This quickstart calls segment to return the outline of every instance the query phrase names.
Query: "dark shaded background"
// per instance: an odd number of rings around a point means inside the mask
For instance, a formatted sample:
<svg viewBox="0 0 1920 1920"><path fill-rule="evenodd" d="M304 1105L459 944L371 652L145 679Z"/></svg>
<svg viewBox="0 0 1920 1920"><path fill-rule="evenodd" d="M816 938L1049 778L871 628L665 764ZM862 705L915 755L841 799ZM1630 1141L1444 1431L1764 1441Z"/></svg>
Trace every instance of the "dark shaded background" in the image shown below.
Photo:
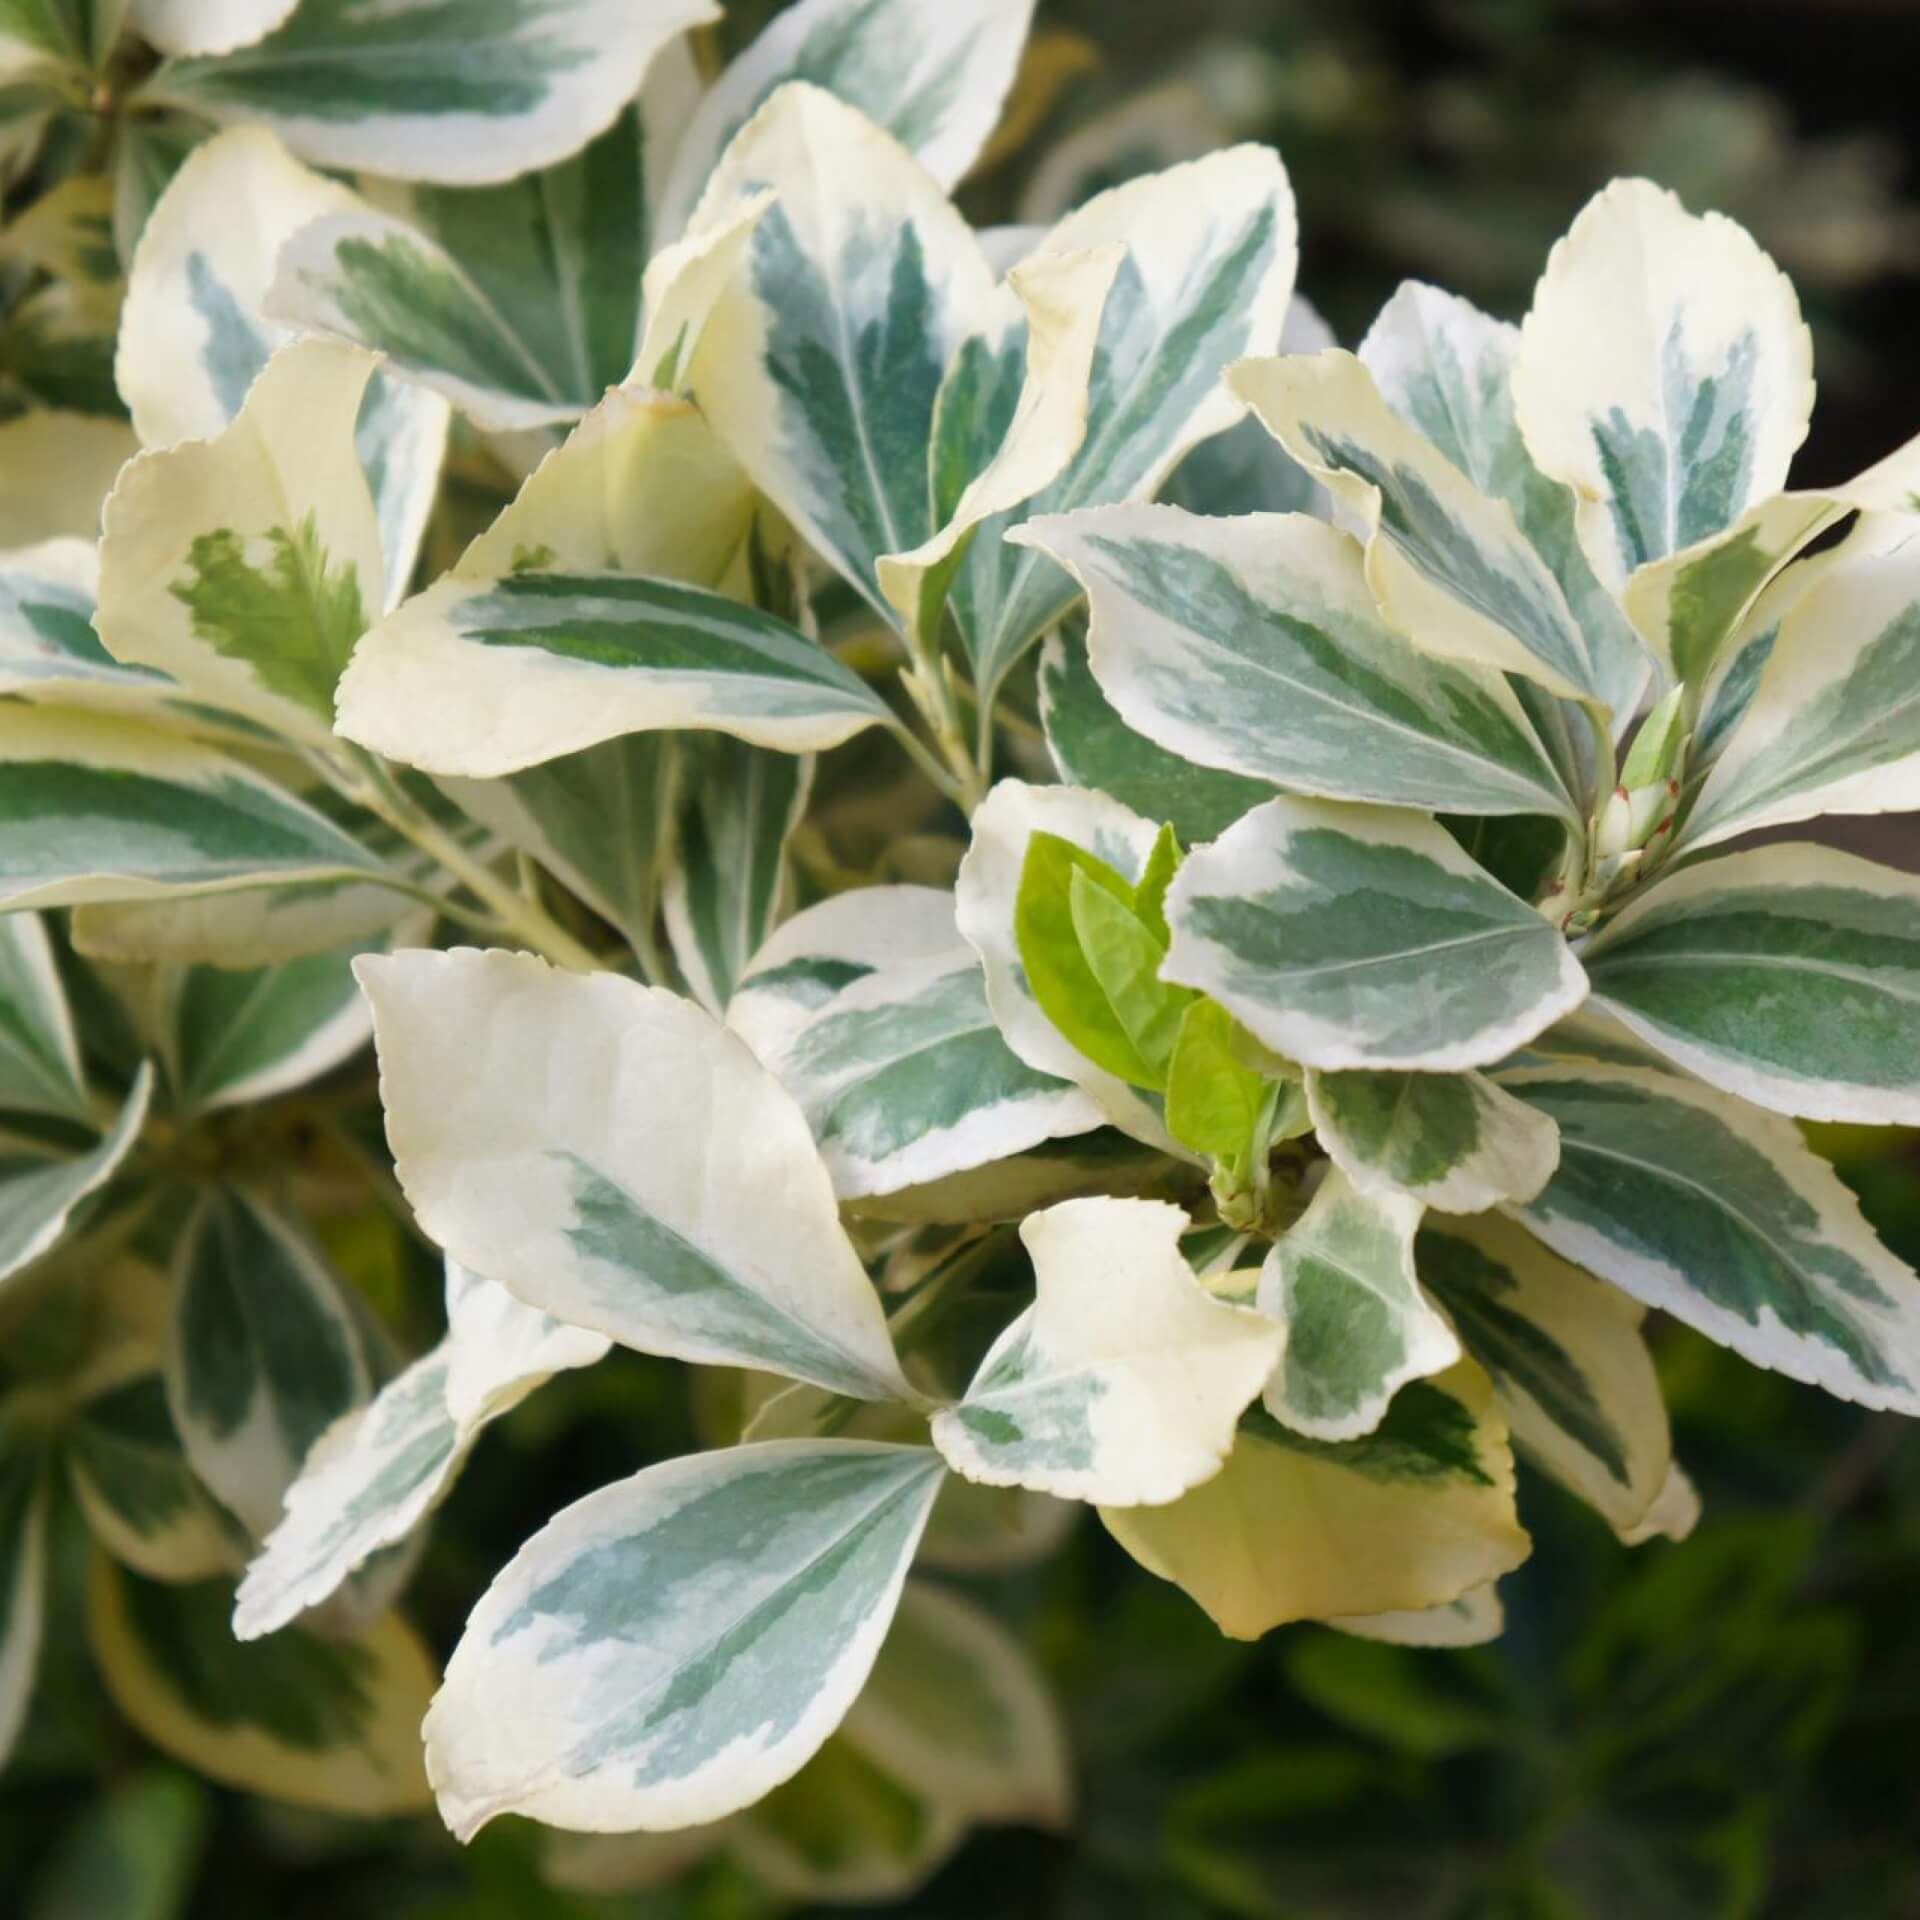
<svg viewBox="0 0 1920 1920"><path fill-rule="evenodd" d="M1065 1697L1081 1762L1082 1822L1070 1838L981 1834L906 1912L943 1920L1693 1920L1694 1916L1920 1917L1920 1436L1750 1368L1678 1328L1656 1334L1681 1454L1703 1490L1708 1516L1692 1543L1629 1551L1537 1477L1521 1491L1537 1554L1505 1587L1511 1631L1497 1647L1462 1655L1405 1653L1302 1627L1246 1647L1222 1640L1184 1597L1138 1570L1090 1523L1056 1564L984 1586L984 1596L1026 1629ZM1920 428L1920 161L1915 131L1920 5L1877 0L1043 0L1042 24L1087 38L1035 139L967 189L980 218L1012 217L1051 146L1147 88L1186 83L1209 41L1225 47L1208 70L1244 94L1231 135L1273 139L1287 159L1301 204L1305 289L1350 343L1403 275L1430 277L1516 318L1550 242L1608 176L1641 170L1747 221L1795 274L1817 333L1821 402L1796 482L1849 474ZM758 1920L773 1909L724 1873L660 1896L591 1902L541 1888L532 1830L508 1820L464 1854L430 1824L353 1826L200 1789L163 1769L98 1699L68 1606L60 1609L32 1734L0 1801L0 1914L31 1920L504 1920ZM443 1652L493 1569L566 1500L696 1441L684 1370L625 1356L559 1381L488 1436L440 1521L411 1609ZM1826 1128L1818 1134L1895 1248L1920 1261L1920 1158L1910 1135ZM432 1341L435 1276L399 1240L334 1248L413 1348ZM124 1789L176 1799L167 1833L127 1843ZM728 31L742 42L773 7L744 0ZM1163 157L1122 147L1105 157L1110 178Z"/></svg>

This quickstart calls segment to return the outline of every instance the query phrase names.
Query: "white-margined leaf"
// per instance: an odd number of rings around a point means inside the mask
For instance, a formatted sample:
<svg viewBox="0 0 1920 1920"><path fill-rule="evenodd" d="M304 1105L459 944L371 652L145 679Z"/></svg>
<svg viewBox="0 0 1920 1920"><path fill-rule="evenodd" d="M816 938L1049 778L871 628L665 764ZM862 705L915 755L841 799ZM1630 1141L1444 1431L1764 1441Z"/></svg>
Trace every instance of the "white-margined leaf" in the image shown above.
<svg viewBox="0 0 1920 1920"><path fill-rule="evenodd" d="M127 15L139 35L165 54L208 55L227 53L254 43L281 24L297 5L299 0L131 0Z"/></svg>
<svg viewBox="0 0 1920 1920"><path fill-rule="evenodd" d="M1361 1192L1337 1166L1328 1169L1304 1215L1272 1247L1260 1272L1257 1306L1284 1329L1284 1350L1264 1390L1266 1410L1291 1430L1324 1441L1351 1440L1375 1431L1395 1393L1408 1382L1437 1374L1460 1359L1460 1342L1419 1285L1412 1248L1423 1210L1420 1201L1389 1191Z"/></svg>
<svg viewBox="0 0 1920 1920"><path fill-rule="evenodd" d="M990 1613L945 1586L910 1580L869 1680L847 1717L842 1735L942 1810L967 1820L1062 1827L1070 1814L1072 1790L1066 1742L1057 1707L1029 1654Z"/></svg>
<svg viewBox="0 0 1920 1920"><path fill-rule="evenodd" d="M1920 1125L1920 879L1811 842L1758 848L1682 868L1636 898L1582 952L1598 1005L1698 1077L1764 1107L1817 1120Z"/></svg>
<svg viewBox="0 0 1920 1920"><path fill-rule="evenodd" d="M1757 678L1679 834L1687 848L1706 847L1764 826L1779 826L1824 814L1902 811L1920 806L1920 541L1909 518L1866 516L1846 547L1786 609L1771 645L1757 660Z"/></svg>
<svg viewBox="0 0 1920 1920"><path fill-rule="evenodd" d="M0 1135L0 1281L14 1275L51 1249L66 1231L78 1208L111 1180L138 1137L147 1112L154 1077L150 1065L141 1066L119 1114L96 1147L69 1155L36 1140Z"/></svg>
<svg viewBox="0 0 1920 1920"><path fill-rule="evenodd" d="M713 592L667 579L632 575L525 571L484 583L448 578L410 600L370 632L340 685L338 729L344 736L432 773L477 778L509 773L627 732L676 728L711 729L788 753L836 746L869 726L892 722L886 704L832 654L785 622Z"/></svg>
<svg viewBox="0 0 1920 1920"><path fill-rule="evenodd" d="M877 1655L944 1468L931 1450L825 1439L741 1447L667 1462L576 1502L530 1539L475 1608L425 1725L429 1768L445 1819L464 1838L503 1811L588 1830L691 1826L730 1814L797 1772L851 1706Z"/></svg>
<svg viewBox="0 0 1920 1920"><path fill-rule="evenodd" d="M1505 1614L1495 1581L1463 1593L1457 1600L1415 1610L1330 1618L1323 1623L1349 1636L1397 1646L1453 1649L1487 1644L1501 1637L1505 1626Z"/></svg>
<svg viewBox="0 0 1920 1920"><path fill-rule="evenodd" d="M174 1256L174 1293L166 1372L169 1407L192 1466L208 1489L259 1538L279 1520L282 1498L314 1441L342 1414L367 1399L372 1384L364 1339L342 1283L297 1223L251 1194L220 1189L202 1197L181 1235Z"/></svg>
<svg viewBox="0 0 1920 1920"><path fill-rule="evenodd" d="M201 1774L232 1787L332 1813L374 1818L418 1811L430 1800L420 1757L419 1724L435 1683L432 1661L416 1635L393 1613L351 1638L328 1639L297 1626L256 1645L236 1644L230 1631L233 1582L219 1579L184 1585L154 1583L118 1568L103 1555L96 1558L89 1584L87 1626L95 1663L114 1705L156 1747Z"/></svg>
<svg viewBox="0 0 1920 1920"><path fill-rule="evenodd" d="M1161 1202L1099 1198L1069 1201L1025 1219L1020 1234L1036 1268L1036 1303L1007 1328L987 1353L960 1403L933 1415L932 1436L951 1466L970 1479L1114 1505L1164 1504L1217 1471L1233 1443L1236 1422L1279 1361L1285 1332L1266 1316L1209 1298L1178 1247L1189 1222L1184 1210Z"/></svg>
<svg viewBox="0 0 1920 1920"><path fill-rule="evenodd" d="M461 808L514 847L530 855L613 926L637 952L649 951L660 907L676 802L685 767L678 740L667 732L630 733L493 780L448 780L440 783ZM621 831L608 833L609 820L622 823Z"/></svg>
<svg viewBox="0 0 1920 1920"><path fill-rule="evenodd" d="M73 1021L44 922L38 915L23 912L0 916L0 1109L47 1114L85 1122L92 1117Z"/></svg>
<svg viewBox="0 0 1920 1920"><path fill-rule="evenodd" d="M1357 352L1391 409L1423 434L1483 492L1508 504L1521 531L1557 581L1595 659L1613 662L1619 690L1613 704L1621 727L1633 713L1634 661L1643 681L1648 671L1622 609L1594 571L1577 537L1575 493L1534 465L1515 418L1512 383L1520 337L1518 328L1483 314L1463 299L1417 282L1406 282L1380 312Z"/></svg>
<svg viewBox="0 0 1920 1920"><path fill-rule="evenodd" d="M677 146L659 207L660 238L667 241L679 235L728 143L779 86L802 80L840 98L898 140L938 182L951 188L967 170L992 132L1016 70L1034 0L960 0L931 14L915 0L807 0L784 11L728 66L700 103Z"/></svg>
<svg viewBox="0 0 1920 1920"><path fill-rule="evenodd" d="M215 438L234 420L270 357L296 334L263 312L281 246L307 222L357 204L349 190L298 164L266 128L246 125L218 135L188 156L152 210L132 259L116 359L116 380L143 443L149 450ZM381 592L369 596L368 613L395 605L408 585L438 484L448 425L448 406L439 396L378 370L368 382L355 422L355 451L376 504L382 552Z"/></svg>
<svg viewBox="0 0 1920 1920"><path fill-rule="evenodd" d="M98 547L92 540L61 538L0 557L0 692L72 705L150 707L168 683L151 668L123 665L103 648L93 626L99 575Z"/></svg>
<svg viewBox="0 0 1920 1920"><path fill-rule="evenodd" d="M1189 448L1235 421L1240 407L1220 383L1223 370L1242 356L1275 351L1285 324L1298 255L1293 194L1278 158L1270 149L1243 145L1115 187L1064 218L1022 262L1029 270L1046 258L1122 243L1127 251L1102 309L1084 437L1065 472L1016 511L1013 519L1150 496ZM1010 522L1002 516L984 524L954 582L954 608L980 694L989 701L1012 663L1063 613L1077 593L1073 581L1041 553L1002 540Z"/></svg>
<svg viewBox="0 0 1920 1920"><path fill-rule="evenodd" d="M168 1072L175 1097L186 1109L202 1112L269 1099L315 1080L347 1060L372 1037L371 1015L352 975L352 962L360 953L384 948L388 940L379 936L261 968L244 969L207 965L165 970L155 987L164 996Z"/></svg>
<svg viewBox="0 0 1920 1920"><path fill-rule="evenodd" d="M1156 826L1104 794L1084 789L1032 786L1008 779L997 784L973 815L971 845L957 876L955 902L958 928L983 961L988 1002L1010 1048L1031 1067L1080 1086L1114 1125L1152 1145L1173 1148L1158 1112L1141 1093L1089 1061L1055 1027L1031 992L1021 961L1015 929L1015 909L1029 841L1035 832L1051 833L1098 857L1132 885L1139 880L1156 839Z"/></svg>
<svg viewBox="0 0 1920 1920"><path fill-rule="evenodd" d="M92 540L98 536L100 506L125 461L139 450L139 442L123 420L50 408L36 408L0 424L0 550L27 548L62 536Z"/></svg>
<svg viewBox="0 0 1920 1920"><path fill-rule="evenodd" d="M1375 1072L1310 1072L1306 1076L1306 1095L1318 1141L1357 1188L1366 1193L1405 1193L1437 1211L1474 1214L1507 1200L1531 1200L1551 1177L1559 1151L1552 1122L1479 1073Z"/></svg>
<svg viewBox="0 0 1920 1920"><path fill-rule="evenodd" d="M37 1674L46 1613L48 1495L41 1466L31 1447L11 1446L0 1466L0 1765L5 1765L23 1729Z"/></svg>
<svg viewBox="0 0 1920 1920"><path fill-rule="evenodd" d="M661 891L667 930L678 966L696 998L714 1014L722 1016L741 974L787 908L790 885L786 848L806 809L812 785L813 758L776 752L722 736L678 745L683 760Z"/></svg>
<svg viewBox="0 0 1920 1920"><path fill-rule="evenodd" d="M1313 1440L1282 1427L1258 1404L1243 1416L1231 1455L1220 1472L1166 1507L1103 1508L1100 1516L1122 1546L1148 1570L1183 1587L1228 1636L1251 1639L1290 1621L1418 1610L1449 1603L1517 1567L1531 1546L1515 1517L1513 1468L1507 1433L1484 1373L1467 1361L1436 1380L1413 1382L1396 1395L1378 1429L1362 1438L1337 1444Z"/></svg>
<svg viewBox="0 0 1920 1920"><path fill-rule="evenodd" d="M1617 180L1592 199L1551 254L1525 323L1513 376L1515 410L1535 463L1579 494L1582 543L1604 580L1616 585L1642 566L1728 527L1753 502L1778 492L1807 426L1813 399L1811 340L1789 281L1741 227L1719 215L1690 216L1675 196L1646 180Z"/></svg>
<svg viewBox="0 0 1920 1920"><path fill-rule="evenodd" d="M960 345L935 399L929 466L931 517L940 530L911 552L880 557L878 581L904 628L917 635L928 654L937 651L941 616L954 575L982 522L1015 509L1055 479L1082 445L1088 423L1094 360L1105 303L1126 250L1114 243L1080 252L1040 255L1010 273L995 295L984 326ZM1012 375L1023 368L1016 391Z"/></svg>
<svg viewBox="0 0 1920 1920"><path fill-rule="evenodd" d="M713 0L554 0L535 9L514 0L300 0L283 24L250 45L214 56L169 59L140 89L141 100L179 106L223 123L263 121L314 165L454 183L495 182L561 160L606 126L634 94L654 56L680 32L718 17Z"/></svg>
<svg viewBox="0 0 1920 1920"><path fill-rule="evenodd" d="M145 453L129 464L106 503L97 629L116 660L162 669L195 696L314 745L331 738L335 683L382 599L383 564L378 517L354 450L353 426L375 362L360 349L317 340L294 343L278 352L252 386L238 416L218 437Z"/></svg>
<svg viewBox="0 0 1920 1920"><path fill-rule="evenodd" d="M896 617L876 575L878 559L917 548L935 532L928 468L937 396L953 353L987 315L996 283L972 233L939 186L898 143L853 108L810 85L778 91L730 145L694 216L693 235L732 217L740 202L778 181L781 194L752 227L733 281L708 316L690 376L703 411L760 487L824 557L890 621Z"/></svg>
<svg viewBox="0 0 1920 1920"><path fill-rule="evenodd" d="M405 888L405 882L341 829L239 761L213 748L136 725L48 709L0 709L0 909L156 899L292 882L354 879Z"/></svg>
<svg viewBox="0 0 1920 1920"><path fill-rule="evenodd" d="M1640 1325L1644 1311L1637 1302L1564 1262L1513 1222L1490 1216L1469 1220L1429 1221L1415 1249L1422 1281L1448 1311L1466 1349L1488 1374L1516 1445L1625 1535L1643 1524L1671 1469L1671 1444L1665 1404Z"/></svg>
<svg viewBox="0 0 1920 1920"><path fill-rule="evenodd" d="M1075 1086L1030 1066L1009 1048L989 1008L980 957L959 935L950 898L927 889L882 888L839 895L782 928L788 962L757 960L744 985L749 1003L736 1027L801 1106L843 1201L923 1185L1018 1154L1046 1140L1091 1131L1103 1122L1101 1110ZM930 950L886 951L891 930L904 924L917 935L923 905L928 919L945 926ZM873 956L869 962L838 957L848 950Z"/></svg>
<svg viewBox="0 0 1920 1920"><path fill-rule="evenodd" d="M314 1444L286 1493L284 1516L249 1567L236 1595L233 1632L244 1641L275 1632L296 1616L323 1603L376 1555L407 1539L450 1489L480 1431L556 1372L597 1362L609 1349L607 1337L560 1324L450 1261L447 1275L448 1333L441 1343L386 1384L372 1401L343 1415Z"/></svg>
<svg viewBox="0 0 1920 1920"><path fill-rule="evenodd" d="M339 334L386 355L396 369L432 388L484 428L516 431L576 419L631 373L639 349L642 280L650 253L646 177L659 164L644 107L636 103L576 154L547 169L488 187L387 186L372 203L330 212L300 228L281 250L265 310L278 323Z"/></svg>
<svg viewBox="0 0 1920 1920"><path fill-rule="evenodd" d="M1706 1086L1645 1068L1570 1064L1504 1073L1503 1085L1557 1120L1562 1158L1552 1182L1515 1215L1554 1250L1649 1305L1661 1308L1756 1363L1862 1404L1906 1410L1920 1409L1920 1281L1877 1241L1839 1177L1809 1150L1792 1124Z"/></svg>
<svg viewBox="0 0 1920 1920"><path fill-rule="evenodd" d="M1701 1516L1702 1504L1698 1490L1676 1460L1670 1466L1653 1503L1639 1524L1622 1532L1620 1537L1624 1545L1637 1546L1662 1537L1679 1543L1690 1537Z"/></svg>
<svg viewBox="0 0 1920 1920"><path fill-rule="evenodd" d="M1272 795L1271 783L1194 764L1126 725L1089 669L1086 637L1063 625L1047 640L1039 666L1040 709L1049 751L1061 778L1071 785L1099 790L1145 818L1172 825L1182 844L1189 847L1212 840L1250 809Z"/></svg>
<svg viewBox="0 0 1920 1920"><path fill-rule="evenodd" d="M1364 574L1362 550L1350 536L1300 515L1246 515L1217 520L1155 505L1123 505L1031 522L1012 537L1050 553L1086 586L1092 611L1088 664L1122 721L1187 760L1324 797L1472 813L1553 813L1573 822L1577 808L1509 686L1498 675L1426 655L1382 622Z"/></svg>
<svg viewBox="0 0 1920 1920"><path fill-rule="evenodd" d="M1632 712L1648 670L1646 652L1625 624L1588 630L1575 616L1560 583L1504 500L1484 493L1422 431L1390 408L1364 363L1336 349L1315 355L1246 362L1229 373L1228 385L1334 496L1337 520L1366 541L1368 578L1388 622L1427 651L1528 677L1563 697L1594 699L1622 720Z"/></svg>
<svg viewBox="0 0 1920 1920"><path fill-rule="evenodd" d="M1285 1057L1316 1067L1455 1071L1497 1061L1579 1004L1587 988L1580 968L1557 929L1479 868L1435 822L1412 813L1282 797L1256 810L1185 862L1168 893L1167 912L1173 938L1163 975L1212 995L1262 1041Z"/></svg>
<svg viewBox="0 0 1920 1920"><path fill-rule="evenodd" d="M66 1472L91 1532L115 1559L152 1579L194 1582L233 1570L241 1559L241 1541L234 1523L213 1504L195 1476L172 1422L161 1372L151 1368L104 1381L75 1405L62 1435Z"/></svg>
<svg viewBox="0 0 1920 1920"><path fill-rule="evenodd" d="M913 1398L897 1368L876 1295L839 1220L831 1185L798 1107L739 1039L685 999L608 974L567 976L523 954L462 952L362 959L358 974L373 1004L388 1130L399 1178L424 1227L459 1263L500 1282L525 1302L641 1350L685 1359L757 1367L865 1398Z"/></svg>

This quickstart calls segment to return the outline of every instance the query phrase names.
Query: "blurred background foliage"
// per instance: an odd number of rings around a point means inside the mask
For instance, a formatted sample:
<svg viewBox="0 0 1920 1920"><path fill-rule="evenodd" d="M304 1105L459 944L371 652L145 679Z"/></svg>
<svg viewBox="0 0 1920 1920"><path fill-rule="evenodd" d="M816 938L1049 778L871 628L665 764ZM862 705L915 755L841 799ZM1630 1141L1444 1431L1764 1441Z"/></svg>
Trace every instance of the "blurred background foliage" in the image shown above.
<svg viewBox="0 0 1920 1920"><path fill-rule="evenodd" d="M1536 1475L1522 1481L1535 1558L1505 1585L1506 1638L1472 1653L1414 1652L1297 1627L1250 1646L1222 1640L1189 1601L1135 1569L1093 1524L1040 1569L975 1584L1036 1649L1065 1699L1079 1770L1080 1819L1064 1839L1011 1830L977 1834L906 1910L930 1920L1363 1920L1594 1920L1920 1913L1920 1858L1910 1833L1920 1775L1920 1431L1756 1371L1678 1327L1656 1334L1680 1451L1707 1511L1692 1542L1629 1551ZM1045 218L1110 182L1241 137L1272 140L1288 160L1302 209L1303 287L1349 344L1402 276L1428 277L1517 317L1552 240L1607 177L1641 171L1747 223L1795 277L1815 330L1821 401L1797 483L1854 471L1920 426L1920 361L1912 352L1920 230L1920 162L1910 89L1920 66L1920 7L1906 0L1041 0L1041 29L1002 138L962 198L982 222ZM0 1913L26 1920L764 1920L783 1910L722 1861L667 1892L599 1897L549 1887L537 1831L506 1820L463 1853L429 1820L385 1825L330 1820L213 1790L159 1760L104 1704L80 1639L81 1541L66 1542L48 1660L27 1737L0 1797ZM696 1441L685 1370L619 1353L599 1369L563 1378L489 1434L442 1516L408 1610L443 1652L484 1584L524 1536L574 1496ZM335 1219L331 1249L407 1347L435 1339L438 1273L383 1215ZM1920 1139L1887 1130L1816 1130L1891 1246L1920 1263ZM1920 867L1915 826L1882 822L1878 855ZM734 0L726 38L743 45L777 6Z"/></svg>

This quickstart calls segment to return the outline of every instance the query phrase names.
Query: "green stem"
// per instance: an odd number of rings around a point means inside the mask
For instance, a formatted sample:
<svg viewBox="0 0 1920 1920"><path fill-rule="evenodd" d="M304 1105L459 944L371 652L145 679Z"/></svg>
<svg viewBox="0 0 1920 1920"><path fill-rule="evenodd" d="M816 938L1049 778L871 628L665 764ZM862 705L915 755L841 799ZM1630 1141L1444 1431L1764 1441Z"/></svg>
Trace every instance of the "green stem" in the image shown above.
<svg viewBox="0 0 1920 1920"><path fill-rule="evenodd" d="M356 750L356 764L365 776L326 758L319 762L332 783L346 797L366 807L435 861L483 904L503 928L556 965L578 972L595 972L601 964L593 952L558 924L543 908L493 872L406 795L387 767L375 756Z"/></svg>

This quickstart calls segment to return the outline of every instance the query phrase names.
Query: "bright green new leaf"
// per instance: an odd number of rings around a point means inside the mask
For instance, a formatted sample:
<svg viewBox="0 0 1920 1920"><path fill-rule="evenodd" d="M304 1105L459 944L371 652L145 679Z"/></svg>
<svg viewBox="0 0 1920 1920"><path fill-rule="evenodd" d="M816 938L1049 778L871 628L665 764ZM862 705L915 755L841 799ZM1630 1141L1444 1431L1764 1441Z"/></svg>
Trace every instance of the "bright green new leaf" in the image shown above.
<svg viewBox="0 0 1920 1920"><path fill-rule="evenodd" d="M1168 1069L1165 1104L1166 1125L1175 1138L1193 1151L1233 1162L1265 1147L1254 1135L1269 1112L1270 1082L1243 1062L1232 1015L1212 1000L1194 998L1183 1013Z"/></svg>
<svg viewBox="0 0 1920 1920"><path fill-rule="evenodd" d="M1085 964L1149 1077L1145 1084L1152 1089L1162 1089L1182 1016L1194 998L1188 990L1162 982L1157 972L1166 955L1168 937L1163 919L1158 932L1145 916L1153 868L1142 881L1140 903L1130 903L1091 877L1085 865L1075 864L1067 877L1071 926ZM1151 904L1156 920L1168 877L1162 874Z"/></svg>
<svg viewBox="0 0 1920 1920"><path fill-rule="evenodd" d="M1220 1001L1261 1042L1288 1058L1321 1068L1410 1068L1430 1072L1459 1070L1498 1060L1578 1004L1587 990L1578 962L1550 923L1484 873L1437 824L1419 814L1279 798L1256 810L1211 845L1190 855L1167 899L1174 940L1164 972Z"/></svg>
<svg viewBox="0 0 1920 1920"><path fill-rule="evenodd" d="M1420 1201L1390 1191L1362 1192L1336 1166L1328 1169L1304 1216L1274 1244L1260 1273L1258 1307L1284 1327L1285 1351L1265 1390L1264 1405L1276 1419L1294 1431L1325 1441L1353 1440L1376 1429L1395 1393L1408 1382L1438 1373L1460 1359L1459 1340L1421 1288L1413 1260L1413 1241L1423 1210Z"/></svg>
<svg viewBox="0 0 1920 1920"><path fill-rule="evenodd" d="M504 1811L583 1829L678 1828L723 1818L796 1773L847 1713L878 1653L944 1468L930 1449L822 1439L739 1447L667 1462L579 1500L532 1537L476 1606L426 1723L428 1763L444 1818L463 1839Z"/></svg>
<svg viewBox="0 0 1920 1920"><path fill-rule="evenodd" d="M1283 1329L1258 1313L1209 1298L1178 1246L1189 1223L1183 1209L1158 1202L1101 1198L1065 1202L1024 1220L1020 1233L1036 1267L1036 1303L1005 1330L983 1359L962 1401L933 1415L932 1438L953 1468L970 1479L1113 1505L1163 1504L1218 1471L1233 1442L1235 1423L1280 1359Z"/></svg>

